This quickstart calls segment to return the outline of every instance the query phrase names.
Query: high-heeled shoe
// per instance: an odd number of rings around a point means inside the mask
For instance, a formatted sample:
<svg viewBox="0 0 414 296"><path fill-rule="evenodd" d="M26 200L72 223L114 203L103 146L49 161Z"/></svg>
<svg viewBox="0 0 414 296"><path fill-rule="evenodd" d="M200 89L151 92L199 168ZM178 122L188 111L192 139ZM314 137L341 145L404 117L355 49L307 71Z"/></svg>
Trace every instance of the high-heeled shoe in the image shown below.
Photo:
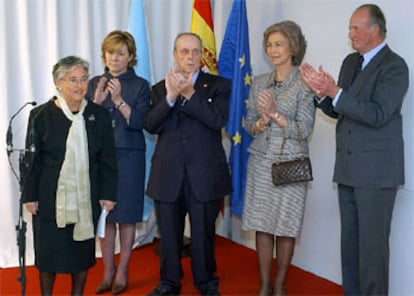
<svg viewBox="0 0 414 296"><path fill-rule="evenodd" d="M116 274L117 269L116 265L110 282L106 282L102 281L97 287L95 291L96 294L100 294L111 291L112 289L112 283Z"/></svg>
<svg viewBox="0 0 414 296"><path fill-rule="evenodd" d="M126 291L127 287L127 283L123 284L115 283L112 286L112 293L113 295L117 295L121 294Z"/></svg>
<svg viewBox="0 0 414 296"><path fill-rule="evenodd" d="M101 282L97 287L95 291L96 294L100 294L111 291L112 287L112 284L111 283Z"/></svg>
<svg viewBox="0 0 414 296"><path fill-rule="evenodd" d="M112 285L112 294L114 295L118 295L123 293L127 289L128 279L128 272L125 272L124 277L125 275L125 282L123 283L117 282L115 279Z"/></svg>

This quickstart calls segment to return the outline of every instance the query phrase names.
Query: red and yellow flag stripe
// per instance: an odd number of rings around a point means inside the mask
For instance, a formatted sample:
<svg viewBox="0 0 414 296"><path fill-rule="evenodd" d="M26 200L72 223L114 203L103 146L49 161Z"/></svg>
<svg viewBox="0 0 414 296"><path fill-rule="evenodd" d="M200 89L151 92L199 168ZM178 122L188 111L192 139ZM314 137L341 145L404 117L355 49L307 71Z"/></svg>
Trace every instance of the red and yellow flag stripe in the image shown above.
<svg viewBox="0 0 414 296"><path fill-rule="evenodd" d="M203 54L201 60L203 70L207 70L210 74L218 74L217 65L216 52L214 30L211 8L210 0L193 0L193 6L192 13L191 26L190 31L199 35L203 42Z"/></svg>

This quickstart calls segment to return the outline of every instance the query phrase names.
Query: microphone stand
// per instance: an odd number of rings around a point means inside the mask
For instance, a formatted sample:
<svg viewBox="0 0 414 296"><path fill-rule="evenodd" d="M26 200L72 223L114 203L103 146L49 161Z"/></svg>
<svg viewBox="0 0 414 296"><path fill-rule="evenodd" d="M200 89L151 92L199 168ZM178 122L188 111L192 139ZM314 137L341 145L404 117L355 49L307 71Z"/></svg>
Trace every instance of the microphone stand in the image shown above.
<svg viewBox="0 0 414 296"><path fill-rule="evenodd" d="M10 166L19 183L19 191L22 192L23 186L23 176L27 169L28 165L26 161L25 152L35 152L30 149L14 149L12 141L12 122L15 117L19 114L22 109L28 105L36 106L36 101L26 103L21 107L18 110L11 118L9 122L6 139L7 147L7 154ZM26 269L25 271L26 263L25 251L26 247L26 236L27 224L23 218L23 203L21 198L19 198L19 214L18 221L15 227L17 234L17 241L19 260L19 266L20 274L18 280L21 284L21 295L26 295ZM19 152L19 164L20 178L18 177L13 168L12 163L10 157L13 152Z"/></svg>
<svg viewBox="0 0 414 296"><path fill-rule="evenodd" d="M26 247L26 238L27 222L24 221L23 216L23 203L21 198L19 198L19 214L17 223L15 226L17 241L19 261L19 267L20 273L17 279L21 284L21 295L26 295L26 271L25 273L26 261L25 253ZM9 154L9 162L11 166L10 154L13 152L19 152L19 164L20 178L17 177L17 175L12 168L14 174L18 179L19 184L20 192L22 192L23 184L23 179L22 177L28 166L25 155L26 152L33 152L29 149L9 149L8 154Z"/></svg>
<svg viewBox="0 0 414 296"><path fill-rule="evenodd" d="M26 264L25 250L26 244L26 236L27 224L23 218L23 203L21 197L19 200L19 215L17 224L15 227L17 234L17 243L19 252L19 266L20 274L18 280L21 284L21 295L26 295L26 272L25 268ZM20 181L19 179L20 192L22 192L23 181L22 174L25 170L26 166L25 155L26 149L19 149L19 159Z"/></svg>

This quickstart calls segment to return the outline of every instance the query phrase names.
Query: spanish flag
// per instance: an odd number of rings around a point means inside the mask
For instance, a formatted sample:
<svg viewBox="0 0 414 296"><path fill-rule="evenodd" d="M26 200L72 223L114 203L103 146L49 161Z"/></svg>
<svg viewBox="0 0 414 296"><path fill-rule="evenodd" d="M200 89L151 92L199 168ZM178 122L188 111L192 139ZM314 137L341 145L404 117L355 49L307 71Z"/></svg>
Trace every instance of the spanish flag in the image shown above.
<svg viewBox="0 0 414 296"><path fill-rule="evenodd" d="M212 18L210 0L193 0L193 6L192 13L191 26L190 31L199 35L203 42L203 54L201 59L202 69L212 74L217 74L217 65L216 52L214 30L213 22Z"/></svg>

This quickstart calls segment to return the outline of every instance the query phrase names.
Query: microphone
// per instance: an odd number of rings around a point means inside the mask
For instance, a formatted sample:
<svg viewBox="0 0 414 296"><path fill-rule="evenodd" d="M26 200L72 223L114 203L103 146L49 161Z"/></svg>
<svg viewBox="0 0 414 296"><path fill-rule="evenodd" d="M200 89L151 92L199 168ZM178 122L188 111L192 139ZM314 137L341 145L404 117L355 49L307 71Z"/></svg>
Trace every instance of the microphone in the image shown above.
<svg viewBox="0 0 414 296"><path fill-rule="evenodd" d="M28 102L27 102L18 109L16 113L14 113L10 119L7 131L6 138L7 152L8 156L10 155L13 150L13 139L12 126L12 122L17 115L28 105L36 106L38 102L34 101L30 101Z"/></svg>

